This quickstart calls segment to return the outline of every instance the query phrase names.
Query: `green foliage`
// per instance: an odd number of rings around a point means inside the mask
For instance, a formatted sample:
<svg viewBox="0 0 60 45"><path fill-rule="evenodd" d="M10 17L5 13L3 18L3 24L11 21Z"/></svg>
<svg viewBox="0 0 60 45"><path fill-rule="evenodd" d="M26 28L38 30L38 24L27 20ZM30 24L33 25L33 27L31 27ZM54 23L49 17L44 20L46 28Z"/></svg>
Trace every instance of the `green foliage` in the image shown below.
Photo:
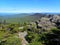
<svg viewBox="0 0 60 45"><path fill-rule="evenodd" d="M6 33L5 32L1 32L0 30L0 41L3 39Z"/></svg>
<svg viewBox="0 0 60 45"><path fill-rule="evenodd" d="M32 45L44 45L41 43L36 41L32 43L29 44Z"/></svg>
<svg viewBox="0 0 60 45"><path fill-rule="evenodd" d="M51 32L41 34L41 38L40 39L43 44L48 45L60 45L60 30L56 28L53 28L51 31Z"/></svg>
<svg viewBox="0 0 60 45"><path fill-rule="evenodd" d="M21 42L19 38L17 37L9 37L8 39L7 37L6 45L21 45Z"/></svg>
<svg viewBox="0 0 60 45"><path fill-rule="evenodd" d="M21 40L18 36L17 31L18 33L18 26L15 24L8 24L4 25L6 24L1 24L0 27L0 45L21 45Z"/></svg>
<svg viewBox="0 0 60 45"><path fill-rule="evenodd" d="M7 32L0 32L0 45L21 45L21 40L19 39L17 34L10 34Z"/></svg>

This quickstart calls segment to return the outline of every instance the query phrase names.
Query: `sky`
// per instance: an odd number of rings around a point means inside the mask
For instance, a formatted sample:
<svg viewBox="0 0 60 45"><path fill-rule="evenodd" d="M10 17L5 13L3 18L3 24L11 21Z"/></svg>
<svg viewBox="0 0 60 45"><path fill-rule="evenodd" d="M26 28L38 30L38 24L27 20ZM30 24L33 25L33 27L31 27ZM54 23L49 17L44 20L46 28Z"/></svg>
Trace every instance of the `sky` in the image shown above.
<svg viewBox="0 0 60 45"><path fill-rule="evenodd" d="M52 13L50 12L55 13L60 13L60 0L0 0L0 13L34 13L38 12L39 13L44 12L42 13L47 12Z"/></svg>

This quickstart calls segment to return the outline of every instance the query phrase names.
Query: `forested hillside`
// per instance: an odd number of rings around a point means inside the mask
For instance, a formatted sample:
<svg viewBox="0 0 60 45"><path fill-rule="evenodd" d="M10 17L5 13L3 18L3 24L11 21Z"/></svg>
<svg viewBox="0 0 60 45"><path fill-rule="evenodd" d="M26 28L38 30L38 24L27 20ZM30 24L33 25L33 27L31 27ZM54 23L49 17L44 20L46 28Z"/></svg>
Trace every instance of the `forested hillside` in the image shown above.
<svg viewBox="0 0 60 45"><path fill-rule="evenodd" d="M4 15L0 14L2 16L0 16L2 21L6 20L7 23L16 23L14 24L18 23L22 23L27 22L35 21L39 19L41 18L39 17L45 16L45 14L35 13L23 13L21 14L15 14L7 15L9 14Z"/></svg>

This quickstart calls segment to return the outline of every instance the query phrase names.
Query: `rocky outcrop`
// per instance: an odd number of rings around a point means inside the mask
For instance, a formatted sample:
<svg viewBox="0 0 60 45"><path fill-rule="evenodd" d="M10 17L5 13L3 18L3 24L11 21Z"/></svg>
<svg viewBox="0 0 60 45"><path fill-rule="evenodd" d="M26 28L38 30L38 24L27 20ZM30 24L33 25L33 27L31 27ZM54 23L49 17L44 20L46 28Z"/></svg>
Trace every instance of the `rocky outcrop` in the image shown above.
<svg viewBox="0 0 60 45"><path fill-rule="evenodd" d="M48 31L51 30L51 29L56 27L56 26L60 28L60 16L58 15L50 15L52 16L48 16L42 17L38 20L30 24L32 25L29 27L32 27L34 25L35 28ZM31 29L32 28L30 28L30 29Z"/></svg>

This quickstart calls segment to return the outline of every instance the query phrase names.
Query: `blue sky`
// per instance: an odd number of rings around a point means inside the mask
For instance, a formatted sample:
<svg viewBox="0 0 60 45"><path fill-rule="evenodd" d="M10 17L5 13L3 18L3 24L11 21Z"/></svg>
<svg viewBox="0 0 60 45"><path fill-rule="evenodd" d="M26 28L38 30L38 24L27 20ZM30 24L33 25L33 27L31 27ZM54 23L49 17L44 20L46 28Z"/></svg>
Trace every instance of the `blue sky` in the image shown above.
<svg viewBox="0 0 60 45"><path fill-rule="evenodd" d="M3 13L29 13L42 12L49 12L56 13L54 12L59 13L60 13L60 0L0 0L0 12Z"/></svg>

